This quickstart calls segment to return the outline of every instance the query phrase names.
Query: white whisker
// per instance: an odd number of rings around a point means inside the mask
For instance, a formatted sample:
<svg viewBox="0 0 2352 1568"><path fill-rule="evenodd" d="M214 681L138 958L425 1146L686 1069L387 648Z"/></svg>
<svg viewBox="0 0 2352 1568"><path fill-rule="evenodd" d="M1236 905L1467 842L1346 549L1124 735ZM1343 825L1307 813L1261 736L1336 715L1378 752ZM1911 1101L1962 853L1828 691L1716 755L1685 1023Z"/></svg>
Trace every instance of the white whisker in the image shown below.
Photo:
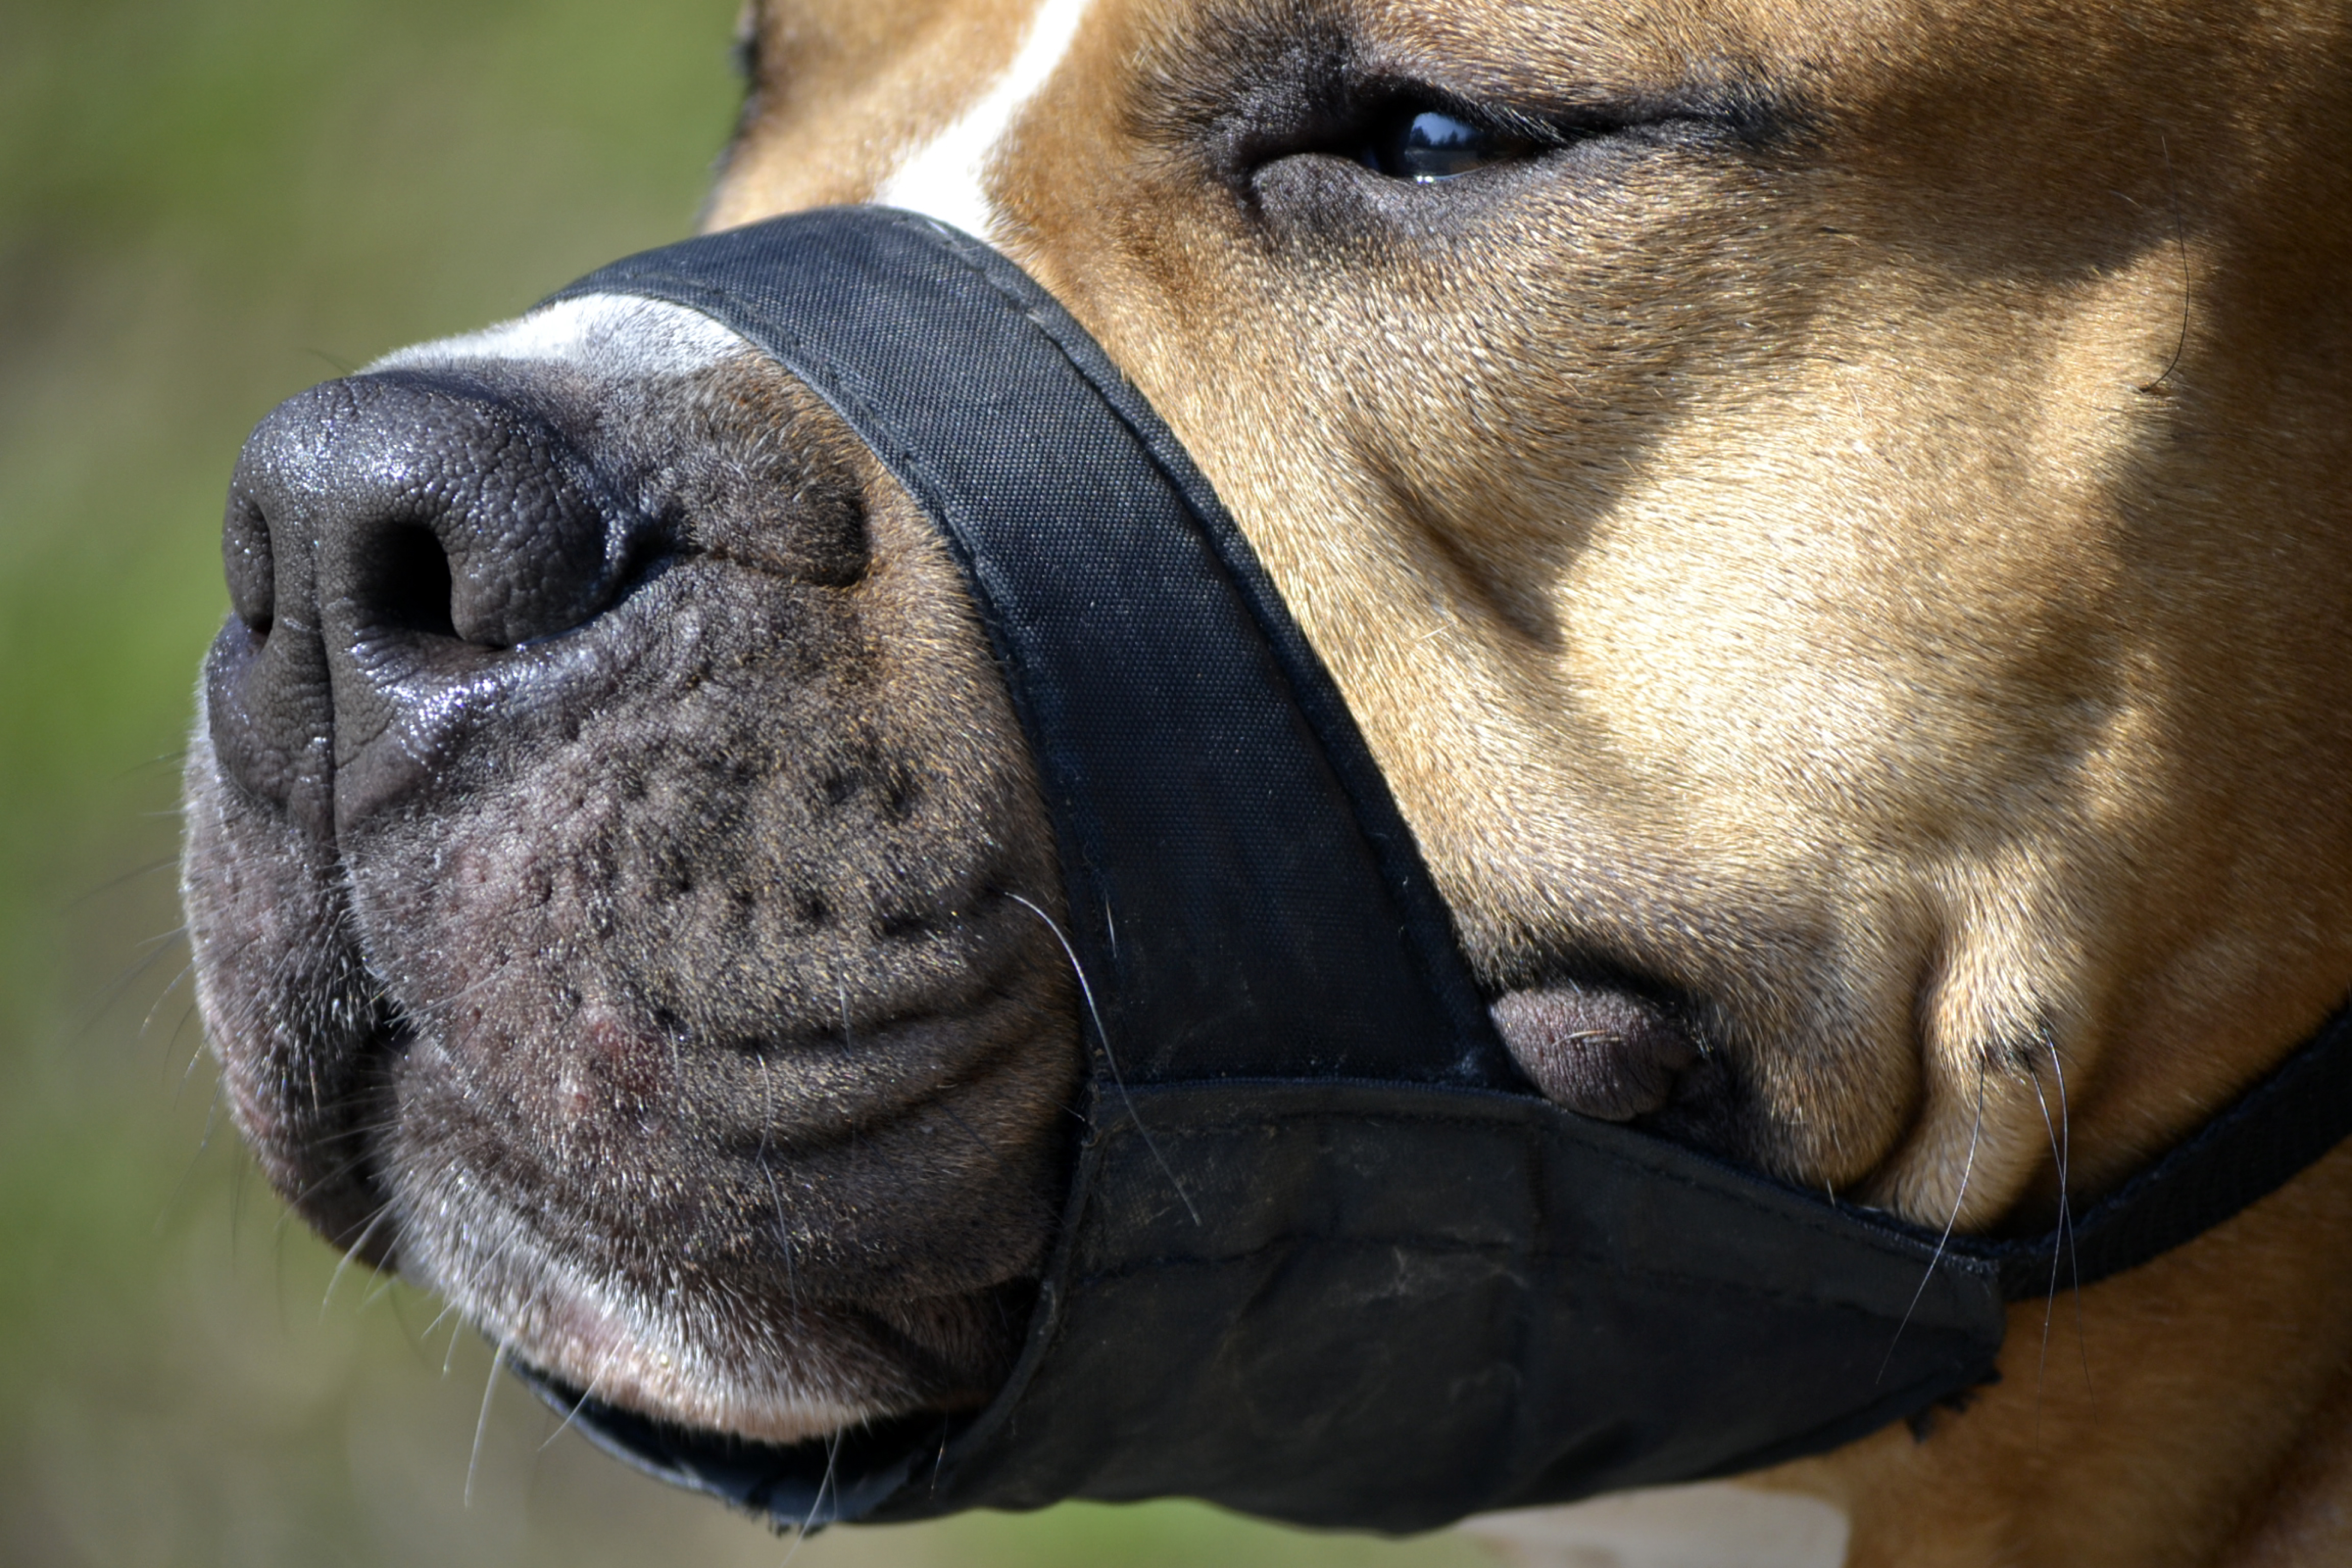
<svg viewBox="0 0 2352 1568"><path fill-rule="evenodd" d="M1902 1334L1913 1316L1948 1248L1970 1182L1981 1131L1985 1093L1985 1064L1979 1057L1975 1111L1961 1178L1942 1232L1919 1284L1889 1345L1877 1375L1882 1380Z"/></svg>
<svg viewBox="0 0 2352 1568"><path fill-rule="evenodd" d="M2073 1281L2072 1299L2077 1333L2078 1353L2087 1392L2092 1382L2083 1310L2079 1261L2075 1246L2075 1234L2068 1206L2071 1158L2071 1119L2062 1060L2054 1039L2049 1039L2049 1045L2059 1100L2061 1212L2064 1244Z"/></svg>
<svg viewBox="0 0 2352 1568"><path fill-rule="evenodd" d="M787 1568L814 1528L826 1491L833 1485L842 1434L837 1431L827 1440L826 1464L808 1512L796 1529L793 1543L778 1568Z"/></svg>
<svg viewBox="0 0 2352 1568"><path fill-rule="evenodd" d="M356 1239L344 1251L331 1277L321 1300L320 1317L323 1321L341 1281L361 1251L392 1213L391 1205L387 1204L379 1207L376 1213L362 1228Z"/></svg>
<svg viewBox="0 0 2352 1568"><path fill-rule="evenodd" d="M478 1419L464 1489L464 1507L470 1509L473 1497L479 1459L498 1381L506 1365L509 1346L502 1341L495 1348Z"/></svg>
<svg viewBox="0 0 2352 1568"><path fill-rule="evenodd" d="M1079 985L1108 1068L1123 1104L1142 1140L1195 1225L1201 1224L1199 1213L1137 1112L1116 1060L1112 1046L1097 1005L1091 985L1067 936L1046 911L1018 893L1007 891L1006 896L1025 908L1044 922L1058 942Z"/></svg>

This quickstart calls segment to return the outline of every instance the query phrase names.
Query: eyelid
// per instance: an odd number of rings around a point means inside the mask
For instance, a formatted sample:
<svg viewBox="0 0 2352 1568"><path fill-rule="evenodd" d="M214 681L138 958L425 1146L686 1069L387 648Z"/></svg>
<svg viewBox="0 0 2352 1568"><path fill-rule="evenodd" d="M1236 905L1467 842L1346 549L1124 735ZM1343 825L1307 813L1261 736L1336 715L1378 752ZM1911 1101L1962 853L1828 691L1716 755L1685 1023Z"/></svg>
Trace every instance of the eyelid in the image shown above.
<svg viewBox="0 0 2352 1568"><path fill-rule="evenodd" d="M1405 116L1420 112L1437 112L1459 120L1497 138L1531 143L1537 150L1552 150L1595 132L1600 127L1569 129L1507 106L1468 99L1435 84L1401 80L1368 84L1360 94L1367 120L1386 115Z"/></svg>
<svg viewBox="0 0 2352 1568"><path fill-rule="evenodd" d="M1745 142L1763 144L1801 127L1803 113L1754 78L1738 77L1718 83L1611 93L1595 88L1549 92L1532 83L1515 88L1456 86L1392 69L1360 75L1347 90L1347 97L1371 111L1412 105L1452 114L1496 135L1519 138L1546 152L1629 131L1677 125L1727 132Z"/></svg>

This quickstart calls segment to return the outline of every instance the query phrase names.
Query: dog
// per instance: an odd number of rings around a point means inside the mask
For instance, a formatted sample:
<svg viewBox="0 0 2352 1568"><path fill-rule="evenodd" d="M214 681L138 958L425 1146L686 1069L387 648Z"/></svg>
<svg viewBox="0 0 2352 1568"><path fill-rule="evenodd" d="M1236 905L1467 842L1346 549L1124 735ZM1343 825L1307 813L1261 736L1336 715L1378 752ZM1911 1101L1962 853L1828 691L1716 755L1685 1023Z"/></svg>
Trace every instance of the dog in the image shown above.
<svg viewBox="0 0 2352 1568"><path fill-rule="evenodd" d="M844 201L911 206L991 240L1059 299L1167 419L1224 499L1342 692L1412 830L1512 1053L1553 1100L1940 1229L1994 1236L2045 1227L2175 1144L2306 1038L2352 987L2352 13L2322 0L2052 5L2043 0L762 0L742 24L748 93L706 226ZM237 1121L276 1186L329 1238L441 1292L504 1348L620 1407L771 1442L983 1401L1006 1373L1055 1219L1080 1051L1053 838L1021 732L952 559L910 499L810 392L707 319L607 297L402 353L273 415L239 464L225 537L235 612L211 658L190 765L184 884L203 1013ZM2000 1381L1960 1408L1703 1492L1516 1517L1492 1527L1534 1560L1895 1563L2334 1563L2352 1540L2352 1157L2341 1150L2195 1243L2067 1299L2015 1309ZM420 500L539 521L450 547L418 523ZM623 538L572 536L599 506L644 521Z"/></svg>

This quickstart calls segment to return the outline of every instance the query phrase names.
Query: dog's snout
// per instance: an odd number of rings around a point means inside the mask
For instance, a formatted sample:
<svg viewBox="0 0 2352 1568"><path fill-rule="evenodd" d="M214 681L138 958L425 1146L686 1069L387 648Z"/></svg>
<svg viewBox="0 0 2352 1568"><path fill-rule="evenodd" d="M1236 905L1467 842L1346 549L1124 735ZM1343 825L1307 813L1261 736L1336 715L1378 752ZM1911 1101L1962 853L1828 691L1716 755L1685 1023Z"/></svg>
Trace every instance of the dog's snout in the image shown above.
<svg viewBox="0 0 2352 1568"><path fill-rule="evenodd" d="M249 437L234 478L224 530L224 558L235 616L217 641L206 679L211 727L224 766L248 790L320 830L402 796L453 712L479 705L485 684L498 686L501 658L593 620L642 563L652 526L611 494L547 417L493 386L395 371L327 384L280 405Z"/></svg>

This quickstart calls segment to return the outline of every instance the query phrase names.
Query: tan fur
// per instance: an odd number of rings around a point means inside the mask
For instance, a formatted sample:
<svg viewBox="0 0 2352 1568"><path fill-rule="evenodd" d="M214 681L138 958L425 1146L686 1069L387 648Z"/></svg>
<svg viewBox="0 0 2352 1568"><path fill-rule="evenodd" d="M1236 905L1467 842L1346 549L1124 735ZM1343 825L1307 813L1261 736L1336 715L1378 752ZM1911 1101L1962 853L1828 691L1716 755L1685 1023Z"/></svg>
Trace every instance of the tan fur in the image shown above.
<svg viewBox="0 0 2352 1568"><path fill-rule="evenodd" d="M1002 69L1016 48L1026 9L1022 0L871 0L856 5L761 13L748 6L738 30L748 57L766 80L790 84L786 90L754 90L747 97L743 122L726 173L732 186L793 184L807 194L800 205L856 200L871 192L898 158L950 122L991 71Z"/></svg>
<svg viewBox="0 0 2352 1568"><path fill-rule="evenodd" d="M1220 489L1348 694L1489 983L1514 984L1562 951L1606 951L1700 997L1750 1075L1766 1130L1746 1152L1786 1175L1975 1230L2045 1223L2058 1202L2053 1126L2063 1121L2076 1203L2177 1139L2306 1035L2352 982L2352 17L2323 0L2278 5L1498 0L1096 0L1071 54L1019 120L990 174L1003 242L1088 325L1166 416ZM2041 1309L2019 1309L2001 1384L1919 1443L1900 1428L1769 1479L1849 1507L1855 1563L2329 1563L2347 1552L2352 1159L2342 1154L2182 1253L2056 1304L2045 1363ZM1745 156L1670 150L1508 184L1481 211L1416 227L1396 186L1330 220L1344 169L1238 186L1208 153L1222 74L1318 30L1390 70L1484 100L1613 100L1747 79L1780 96L1801 129ZM872 193L893 150L980 91L1018 22L1004 3L946 5L921 26L848 39L860 6L775 0L763 25L772 70L712 209L716 224ZM950 60L954 27L988 41Z"/></svg>

